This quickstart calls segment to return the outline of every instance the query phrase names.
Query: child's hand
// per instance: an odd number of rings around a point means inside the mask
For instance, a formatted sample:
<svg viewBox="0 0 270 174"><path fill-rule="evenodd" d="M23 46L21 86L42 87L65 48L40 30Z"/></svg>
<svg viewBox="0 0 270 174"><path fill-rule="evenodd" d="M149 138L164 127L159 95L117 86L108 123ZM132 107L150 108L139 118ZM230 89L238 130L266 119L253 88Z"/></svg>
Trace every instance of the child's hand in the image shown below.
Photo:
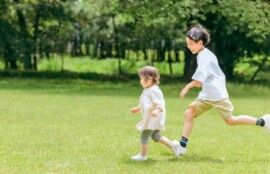
<svg viewBox="0 0 270 174"><path fill-rule="evenodd" d="M135 107L133 108L129 111L133 114L139 111L141 109L139 107Z"/></svg>
<svg viewBox="0 0 270 174"><path fill-rule="evenodd" d="M152 116L158 116L160 114L161 110L162 109L156 109L152 111Z"/></svg>

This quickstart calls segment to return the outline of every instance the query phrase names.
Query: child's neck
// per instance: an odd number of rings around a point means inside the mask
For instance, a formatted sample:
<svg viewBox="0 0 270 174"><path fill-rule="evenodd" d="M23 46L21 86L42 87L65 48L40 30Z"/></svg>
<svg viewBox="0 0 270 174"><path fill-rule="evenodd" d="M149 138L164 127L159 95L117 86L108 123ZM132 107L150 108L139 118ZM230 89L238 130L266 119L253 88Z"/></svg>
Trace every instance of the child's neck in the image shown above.
<svg viewBox="0 0 270 174"><path fill-rule="evenodd" d="M199 53L205 49L205 46L201 46L203 47L199 50L198 54Z"/></svg>
<svg viewBox="0 0 270 174"><path fill-rule="evenodd" d="M152 87L157 84L155 83L154 83L149 86L144 89L147 89Z"/></svg>

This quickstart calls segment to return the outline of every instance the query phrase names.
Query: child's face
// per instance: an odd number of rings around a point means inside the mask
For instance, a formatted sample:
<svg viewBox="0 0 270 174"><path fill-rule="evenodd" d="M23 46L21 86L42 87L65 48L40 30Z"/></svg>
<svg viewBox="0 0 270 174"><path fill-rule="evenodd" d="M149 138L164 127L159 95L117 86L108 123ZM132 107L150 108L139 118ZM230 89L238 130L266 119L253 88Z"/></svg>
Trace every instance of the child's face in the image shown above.
<svg viewBox="0 0 270 174"><path fill-rule="evenodd" d="M186 43L188 48L192 53L193 54L199 53L200 51L204 49L204 46L202 41L201 40L197 42L188 38L187 36L186 38Z"/></svg>
<svg viewBox="0 0 270 174"><path fill-rule="evenodd" d="M147 88L148 88L153 85L153 80L151 79L144 79L141 75L140 78L140 82L142 86L144 89Z"/></svg>

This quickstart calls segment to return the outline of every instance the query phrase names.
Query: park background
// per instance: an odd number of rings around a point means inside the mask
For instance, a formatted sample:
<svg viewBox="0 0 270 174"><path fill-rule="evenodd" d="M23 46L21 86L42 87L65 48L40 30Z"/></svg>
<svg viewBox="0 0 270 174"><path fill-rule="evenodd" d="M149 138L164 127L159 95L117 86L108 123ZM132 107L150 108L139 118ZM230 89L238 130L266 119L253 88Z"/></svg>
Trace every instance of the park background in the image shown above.
<svg viewBox="0 0 270 174"><path fill-rule="evenodd" d="M137 75L138 69L146 65L154 65L162 75L160 87L164 93L167 110L167 127L163 134L171 139L180 139L183 122L183 114L189 103L195 99L200 89L193 89L184 100L179 100L179 92L190 79L196 68L196 55L192 55L186 48L185 39L186 30L190 25L199 23L211 33L211 42L207 47L217 55L220 66L226 75L229 94L235 108L235 115L248 114L257 117L269 112L270 98L270 71L270 2L265 0L124 0L2 0L0 4L0 126L0 173L180 173L270 173L270 136L256 127L228 127L214 110L197 120L189 144L188 154L176 160L166 148L151 142L148 161L144 163L132 162L129 157L139 152L139 133L134 127L140 119L140 114L130 116L129 109L137 105L139 96L142 90Z"/></svg>

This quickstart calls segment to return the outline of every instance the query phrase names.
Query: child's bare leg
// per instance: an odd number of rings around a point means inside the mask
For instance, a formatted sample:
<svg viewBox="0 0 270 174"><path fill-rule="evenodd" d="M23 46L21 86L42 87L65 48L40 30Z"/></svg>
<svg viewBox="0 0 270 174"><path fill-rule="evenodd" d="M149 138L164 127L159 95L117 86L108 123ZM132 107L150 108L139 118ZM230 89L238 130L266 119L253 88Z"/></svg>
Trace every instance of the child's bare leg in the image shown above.
<svg viewBox="0 0 270 174"><path fill-rule="evenodd" d="M178 157L180 154L183 155L186 153L186 148L189 136L192 130L194 122L193 124L193 122L196 115L196 111L194 107L191 106L186 110L184 118L184 125L181 139L178 144L177 140L175 144L175 141L173 141L173 146L172 148L176 157Z"/></svg>
<svg viewBox="0 0 270 174"><path fill-rule="evenodd" d="M148 144L141 144L141 152L140 152L142 156L146 156L148 149Z"/></svg>
<svg viewBox="0 0 270 174"><path fill-rule="evenodd" d="M191 107L187 109L185 113L184 122L184 126L182 134L183 137L188 138L189 138L189 136L192 130L194 122L193 124L194 116L195 118L196 114L195 108Z"/></svg>
<svg viewBox="0 0 270 174"><path fill-rule="evenodd" d="M165 145L171 149L172 149L172 142L165 137L163 136L161 136L158 142Z"/></svg>
<svg viewBox="0 0 270 174"><path fill-rule="evenodd" d="M249 116L245 115L242 115L238 116L230 116L224 119L224 120L227 124L232 126L235 125L256 125L257 118L256 118Z"/></svg>

